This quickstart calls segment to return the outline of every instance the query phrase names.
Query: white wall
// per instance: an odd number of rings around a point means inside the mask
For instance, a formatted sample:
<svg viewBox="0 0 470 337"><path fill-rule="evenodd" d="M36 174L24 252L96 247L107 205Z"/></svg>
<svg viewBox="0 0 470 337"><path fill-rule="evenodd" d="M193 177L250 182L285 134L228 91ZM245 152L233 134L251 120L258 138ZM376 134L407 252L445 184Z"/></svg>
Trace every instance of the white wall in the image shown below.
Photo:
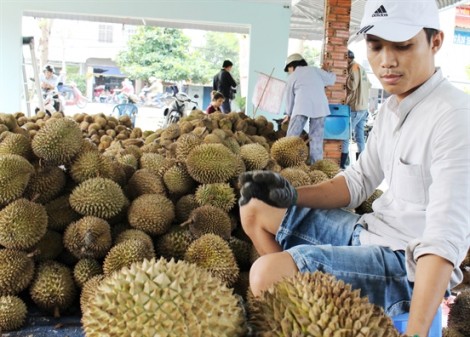
<svg viewBox="0 0 470 337"><path fill-rule="evenodd" d="M250 51L248 72L249 76L247 96L247 112L251 114L251 97L256 79L256 71L268 73L275 67L274 76L285 79L285 75L282 71L287 51L291 10L278 3L244 2L229 0L208 1L166 0L145 0L137 2L127 1L103 0L90 3L73 0L63 0L59 2L53 1L26 1L10 2L0 1L0 75L0 94L5 99L0 99L0 111L10 113L18 111L21 106L22 84L22 64L21 26L23 11L27 10L61 14L66 13L102 16L149 18L197 22L221 22L230 25L244 25L250 29L250 38L249 47Z"/></svg>

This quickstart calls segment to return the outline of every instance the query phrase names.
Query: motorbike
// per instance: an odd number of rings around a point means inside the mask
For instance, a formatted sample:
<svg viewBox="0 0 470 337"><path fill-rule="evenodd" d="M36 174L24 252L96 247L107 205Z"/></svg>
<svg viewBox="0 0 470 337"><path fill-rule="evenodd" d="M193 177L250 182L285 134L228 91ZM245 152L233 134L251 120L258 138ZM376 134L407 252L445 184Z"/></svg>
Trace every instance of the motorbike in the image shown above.
<svg viewBox="0 0 470 337"><path fill-rule="evenodd" d="M76 105L78 108L83 109L87 105L88 101L88 99L84 96L83 95L77 86L76 83L72 82L68 85L60 83L59 83L58 87L59 91L63 96L65 101L65 105L69 106L72 105Z"/></svg>
<svg viewBox="0 0 470 337"><path fill-rule="evenodd" d="M62 97L58 91L54 89L55 90L48 90L42 93L43 97L44 111L45 109L46 114L50 116L55 112L59 112L63 114L64 112L64 102ZM40 107L36 107L35 112L36 113L40 112Z"/></svg>
<svg viewBox="0 0 470 337"><path fill-rule="evenodd" d="M189 111L197 109L198 103L190 98L186 93L182 92L178 92L173 95L173 99L168 106L164 108L163 113L165 119L163 127L167 127L171 124L176 123L184 116L185 116L185 112L189 110Z"/></svg>

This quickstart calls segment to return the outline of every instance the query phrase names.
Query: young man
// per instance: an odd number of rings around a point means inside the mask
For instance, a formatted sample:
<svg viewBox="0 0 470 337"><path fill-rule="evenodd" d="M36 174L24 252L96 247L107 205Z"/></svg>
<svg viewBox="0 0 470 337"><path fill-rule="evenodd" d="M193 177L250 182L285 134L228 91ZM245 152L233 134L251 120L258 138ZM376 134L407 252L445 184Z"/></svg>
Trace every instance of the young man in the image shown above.
<svg viewBox="0 0 470 337"><path fill-rule="evenodd" d="M234 64L230 60L226 60L223 62L222 69L213 77L213 90L217 91L223 94L225 98L225 100L221 107L221 111L225 113L231 112L231 101L234 97L236 90L237 85L235 81L230 73Z"/></svg>
<svg viewBox="0 0 470 337"><path fill-rule="evenodd" d="M365 146L364 128L367 119L369 102L369 91L371 87L371 83L368 79L367 74L364 68L354 61L355 55L351 50L348 50L348 75L346 83L347 95L346 104L350 106L351 120L351 128L354 132L354 136L357 144L356 161L358 158L360 153L364 150ZM348 162L349 150L349 138L343 141L341 158L340 163L340 167L344 170Z"/></svg>
<svg viewBox="0 0 470 337"><path fill-rule="evenodd" d="M386 91L393 94L382 106L364 151L357 162L327 182L295 189L278 174L267 171L247 172L240 177L241 188L240 211L242 225L261 256L253 265L250 274L250 287L256 296L275 282L298 272L311 272L318 270L330 273L351 284L372 302L383 307L388 315L393 316L410 311L406 334L426 337L436 311L448 289L462 282L462 274L459 267L469 248L470 236L470 101L468 96L451 85L444 77L440 69L435 67L434 57L443 44L443 34L439 29L438 9L434 0L407 1L389 0L368 0L358 36L365 36L369 63ZM340 208L355 208L371 194L385 178L389 188L373 204L374 212L361 216Z"/></svg>

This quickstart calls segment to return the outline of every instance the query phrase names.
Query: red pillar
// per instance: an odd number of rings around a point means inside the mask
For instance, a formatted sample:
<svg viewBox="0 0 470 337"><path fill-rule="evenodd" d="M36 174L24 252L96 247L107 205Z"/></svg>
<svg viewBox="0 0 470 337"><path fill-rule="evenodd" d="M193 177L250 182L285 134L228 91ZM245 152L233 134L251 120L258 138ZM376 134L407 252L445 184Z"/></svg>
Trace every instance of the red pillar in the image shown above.
<svg viewBox="0 0 470 337"><path fill-rule="evenodd" d="M327 88L326 93L330 104L345 104L346 94L347 56L350 22L351 0L325 0L324 25L325 31L323 45L323 62L328 63L336 74L337 78L335 85ZM338 140L324 140L324 158L334 160L339 164L341 153L341 147L342 141Z"/></svg>

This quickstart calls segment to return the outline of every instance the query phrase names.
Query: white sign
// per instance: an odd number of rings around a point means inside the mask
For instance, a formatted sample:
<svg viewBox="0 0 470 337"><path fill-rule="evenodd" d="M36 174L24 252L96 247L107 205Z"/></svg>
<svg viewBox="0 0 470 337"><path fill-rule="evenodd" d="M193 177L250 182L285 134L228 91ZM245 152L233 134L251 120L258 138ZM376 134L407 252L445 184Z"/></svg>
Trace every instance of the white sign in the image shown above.
<svg viewBox="0 0 470 337"><path fill-rule="evenodd" d="M268 112L277 114L280 113L286 82L282 80L275 78L263 73L259 73L257 82L254 89L254 93L252 98L252 102L255 108Z"/></svg>

